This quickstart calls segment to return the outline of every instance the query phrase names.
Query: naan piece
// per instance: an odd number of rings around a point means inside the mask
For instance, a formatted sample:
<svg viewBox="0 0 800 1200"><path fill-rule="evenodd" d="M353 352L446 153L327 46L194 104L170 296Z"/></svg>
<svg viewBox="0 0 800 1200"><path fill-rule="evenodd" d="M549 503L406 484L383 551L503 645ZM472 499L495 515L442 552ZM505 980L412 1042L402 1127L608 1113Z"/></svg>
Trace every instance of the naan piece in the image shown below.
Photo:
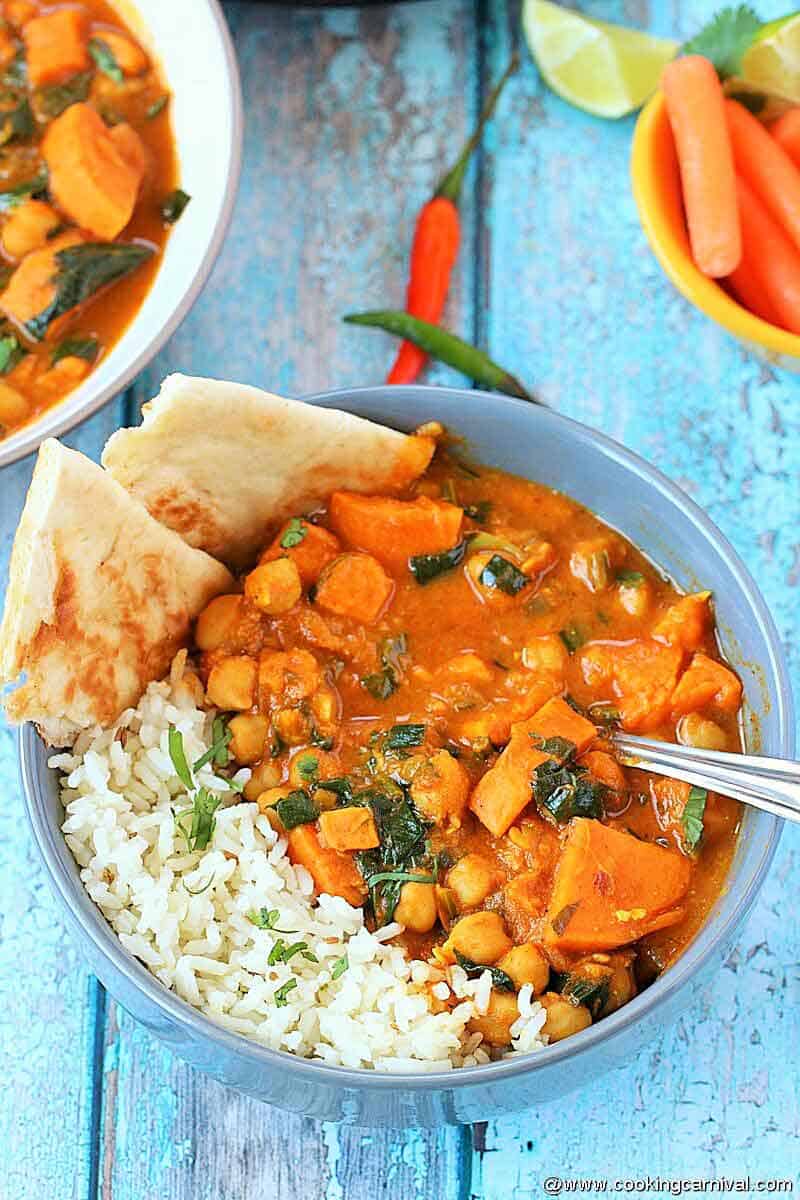
<svg viewBox="0 0 800 1200"><path fill-rule="evenodd" d="M9 582L0 634L0 683L14 683L24 672L25 680L2 700L11 721L34 720L50 744L68 745L83 728L111 724L127 706L136 705L148 683L164 676L174 655L187 638L191 621L212 597L236 585L225 567L157 522L108 473L82 455L51 439L42 444L12 551Z"/></svg>
<svg viewBox="0 0 800 1200"><path fill-rule="evenodd" d="M287 517L307 514L335 489L379 494L402 491L427 468L435 447L433 439L402 434L347 413L284 399L247 385L174 375L165 379L158 397L144 407L143 425L113 434L101 458L106 469L160 521L180 534L187 542L234 566L246 565L266 542L269 529Z"/></svg>

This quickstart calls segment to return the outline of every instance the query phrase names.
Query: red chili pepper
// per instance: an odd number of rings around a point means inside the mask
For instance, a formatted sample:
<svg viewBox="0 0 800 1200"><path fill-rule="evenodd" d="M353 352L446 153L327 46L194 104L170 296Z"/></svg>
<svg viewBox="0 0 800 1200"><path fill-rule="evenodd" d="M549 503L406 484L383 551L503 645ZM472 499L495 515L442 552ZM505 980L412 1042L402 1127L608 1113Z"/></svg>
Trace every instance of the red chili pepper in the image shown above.
<svg viewBox="0 0 800 1200"><path fill-rule="evenodd" d="M441 180L432 197L421 210L416 225L412 246L410 271L405 310L416 317L434 324L439 322L448 293L452 269L458 254L460 239L460 221L457 203L470 158L478 143L508 78L517 68L518 58L515 53L503 75L488 97L476 127L453 166ZM391 384L412 383L426 363L427 355L411 342L403 341L386 381Z"/></svg>

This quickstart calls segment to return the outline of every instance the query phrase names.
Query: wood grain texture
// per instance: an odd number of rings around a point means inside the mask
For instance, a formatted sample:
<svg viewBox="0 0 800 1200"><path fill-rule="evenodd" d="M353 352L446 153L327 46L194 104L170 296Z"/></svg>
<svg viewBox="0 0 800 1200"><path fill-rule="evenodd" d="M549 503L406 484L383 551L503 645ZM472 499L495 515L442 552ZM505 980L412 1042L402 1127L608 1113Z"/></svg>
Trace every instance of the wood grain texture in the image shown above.
<svg viewBox="0 0 800 1200"><path fill-rule="evenodd" d="M475 1129L473 1158L468 1131L384 1133L343 1130L285 1115L231 1092L182 1064L110 1001L81 967L36 865L21 814L12 737L1 729L0 772L6 802L0 811L0 1042L5 1104L0 1105L0 1196L5 1200L363 1200L453 1200L539 1197L544 1177L771 1174L798 1177L800 1122L795 1074L800 1028L800 959L792 902L800 884L800 834L789 830L750 923L704 1000L634 1062L566 1101ZM629 193L627 166L632 120L609 124L581 115L547 92L525 54L464 196L464 248L447 317L450 327L477 338L559 409L609 433L658 464L702 504L748 561L780 626L798 680L800 556L800 384L751 358L673 293L644 242ZM381 381L392 355L392 340L338 322L349 308L403 303L407 253L416 211L474 118L483 93L505 65L518 27L518 5L504 0L441 0L367 12L295 12L237 1L227 5L243 69L247 123L244 174L233 227L206 292L180 330L131 395L127 421L169 369L235 378L291 393ZM685 37L712 12L716 0L586 0L585 10ZM31 462L1 473L0 562L3 573ZM111 405L68 441L95 455L123 410ZM454 373L434 367L430 382L461 381ZM780 15L777 0L762 0L763 16Z"/></svg>

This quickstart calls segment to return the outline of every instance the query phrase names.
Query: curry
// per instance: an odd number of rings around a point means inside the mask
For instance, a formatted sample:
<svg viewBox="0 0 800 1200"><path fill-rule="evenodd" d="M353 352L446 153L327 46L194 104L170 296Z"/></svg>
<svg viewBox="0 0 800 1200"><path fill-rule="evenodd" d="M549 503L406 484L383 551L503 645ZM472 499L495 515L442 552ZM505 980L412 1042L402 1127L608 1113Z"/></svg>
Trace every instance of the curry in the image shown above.
<svg viewBox="0 0 800 1200"><path fill-rule="evenodd" d="M274 531L239 592L216 597L199 615L195 632L196 695L218 708L213 753L252 769L243 791L287 838L290 857L309 871L316 889L364 907L373 926L389 926L412 955L492 974L492 1003L472 1024L490 1046L507 1046L517 1013L516 992L527 983L547 1010L546 1033L552 1042L578 1031L627 1002L682 952L723 887L740 818L734 801L625 767L613 755L614 727L707 748L739 750L740 680L719 658L710 593L681 595L635 547L574 501L531 481L467 464L441 446L428 472L401 498L334 492L318 511L299 514Z"/></svg>
<svg viewBox="0 0 800 1200"><path fill-rule="evenodd" d="M53 7L28 0L4 0L0 23L0 438L57 402L82 382L123 333L141 305L153 279L170 225L179 217L189 198L176 187L177 164L169 114L169 96L158 68L109 4L96 0Z"/></svg>

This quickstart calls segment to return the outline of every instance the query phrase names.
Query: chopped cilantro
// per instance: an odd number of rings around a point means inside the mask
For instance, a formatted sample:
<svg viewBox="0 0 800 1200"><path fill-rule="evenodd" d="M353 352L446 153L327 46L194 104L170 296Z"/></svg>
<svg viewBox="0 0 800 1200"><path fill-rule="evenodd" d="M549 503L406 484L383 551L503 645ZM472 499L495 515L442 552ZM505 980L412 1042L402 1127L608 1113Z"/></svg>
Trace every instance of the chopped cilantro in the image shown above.
<svg viewBox="0 0 800 1200"><path fill-rule="evenodd" d="M280 540L280 546L284 549L290 549L295 547L301 543L306 536L306 528L304 522L299 518L294 518L290 519L284 532Z"/></svg>

